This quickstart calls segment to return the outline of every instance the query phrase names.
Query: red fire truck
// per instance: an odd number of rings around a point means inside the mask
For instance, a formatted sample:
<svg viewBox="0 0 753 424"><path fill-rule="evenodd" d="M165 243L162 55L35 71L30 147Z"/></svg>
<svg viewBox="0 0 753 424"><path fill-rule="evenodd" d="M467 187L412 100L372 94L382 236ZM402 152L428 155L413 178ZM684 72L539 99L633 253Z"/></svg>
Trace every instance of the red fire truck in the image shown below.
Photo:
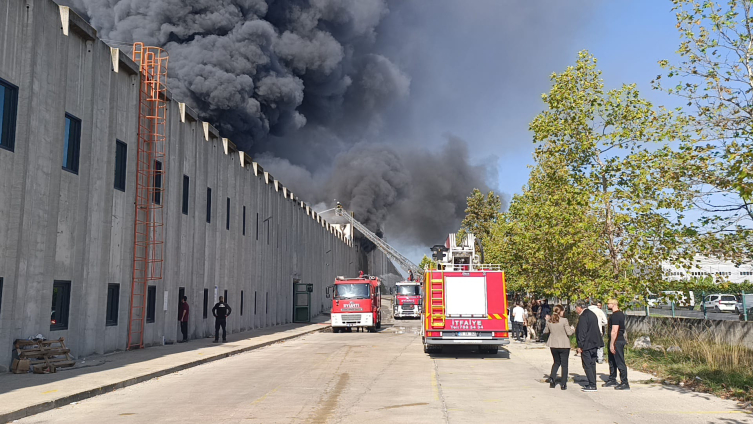
<svg viewBox="0 0 753 424"><path fill-rule="evenodd" d="M332 296L331 325L334 333L349 331L353 328L366 328L370 332L374 332L381 327L381 280L376 276L364 276L356 278L346 278L338 275L333 286L328 287L326 297Z"/></svg>
<svg viewBox="0 0 753 424"><path fill-rule="evenodd" d="M444 346L454 345L478 346L480 353L497 354L499 346L509 344L508 310L504 272L496 265L480 264L475 254L473 235L469 234L463 242L457 244L454 233L449 235L437 270L427 270L424 279L423 321L422 332L425 353L440 352Z"/></svg>
<svg viewBox="0 0 753 424"><path fill-rule="evenodd" d="M421 290L421 283L417 281L404 281L396 283L393 305L393 316L396 318L402 318L406 317L417 318L421 317L421 307L422 303Z"/></svg>

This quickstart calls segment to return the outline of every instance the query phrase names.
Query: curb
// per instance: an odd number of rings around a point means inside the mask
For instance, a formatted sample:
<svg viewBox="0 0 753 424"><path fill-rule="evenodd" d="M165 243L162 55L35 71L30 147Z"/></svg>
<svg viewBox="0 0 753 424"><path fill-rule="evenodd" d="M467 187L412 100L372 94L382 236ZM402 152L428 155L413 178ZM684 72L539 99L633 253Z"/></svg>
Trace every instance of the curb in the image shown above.
<svg viewBox="0 0 753 424"><path fill-rule="evenodd" d="M80 401L140 383L187 369L242 353L268 346L280 342L289 340L325 330L326 325L297 334L284 337L250 346L244 347L202 358L183 364L109 384L38 404L29 406L16 411L0 414L0 423L5 423L41 413Z"/></svg>

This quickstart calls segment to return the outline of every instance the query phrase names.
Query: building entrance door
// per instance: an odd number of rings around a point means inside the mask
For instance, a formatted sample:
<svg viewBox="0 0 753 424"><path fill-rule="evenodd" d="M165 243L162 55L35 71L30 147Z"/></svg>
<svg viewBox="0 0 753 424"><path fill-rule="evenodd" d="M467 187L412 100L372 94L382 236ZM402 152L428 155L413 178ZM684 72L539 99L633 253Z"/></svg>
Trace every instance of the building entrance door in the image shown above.
<svg viewBox="0 0 753 424"><path fill-rule="evenodd" d="M293 322L298 323L306 323L310 322L311 316L310 310L311 298L311 293L313 290L313 285L309 284L301 283L300 280L293 280L294 290L293 300L294 299L293 311L294 313Z"/></svg>

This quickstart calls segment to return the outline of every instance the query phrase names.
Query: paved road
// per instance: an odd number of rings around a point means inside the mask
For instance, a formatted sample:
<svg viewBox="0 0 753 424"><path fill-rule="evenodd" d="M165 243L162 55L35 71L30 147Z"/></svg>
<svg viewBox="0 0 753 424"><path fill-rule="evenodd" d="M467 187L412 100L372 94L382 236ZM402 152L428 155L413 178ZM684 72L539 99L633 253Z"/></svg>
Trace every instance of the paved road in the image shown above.
<svg viewBox="0 0 753 424"><path fill-rule="evenodd" d="M709 320L726 320L739 321L739 315L732 312L724 312L720 313L708 312L707 316ZM699 310L695 310L691 311L686 309L681 309L677 308L675 311L675 316L680 317L684 317L701 319L705 318L703 312ZM668 307L663 308L650 308L650 314L653 316L672 316L672 310ZM638 315L645 315L645 311L629 311L629 314ZM753 315L748 319L753 321Z"/></svg>
<svg viewBox="0 0 753 424"><path fill-rule="evenodd" d="M630 393L604 389L596 393L582 393L572 382L568 391L551 390L539 380L551 362L548 350L539 345L514 344L508 351L491 356L459 351L429 357L422 352L418 321L399 321L376 334L321 332L207 364L24 419L22 423L263 423L485 423L514 422L643 423L753 423L753 417L736 407L735 403L708 396L637 383ZM570 373L581 373L580 369L573 358Z"/></svg>

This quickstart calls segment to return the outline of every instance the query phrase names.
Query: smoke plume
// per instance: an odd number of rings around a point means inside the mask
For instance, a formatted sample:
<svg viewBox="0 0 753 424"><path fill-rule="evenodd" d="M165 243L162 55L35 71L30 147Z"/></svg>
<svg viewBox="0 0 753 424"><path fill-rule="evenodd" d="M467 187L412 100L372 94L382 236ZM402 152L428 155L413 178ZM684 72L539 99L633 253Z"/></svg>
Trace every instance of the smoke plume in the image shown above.
<svg viewBox="0 0 753 424"><path fill-rule="evenodd" d="M413 147L400 147L383 144L360 143L336 156L333 167L311 173L287 160L265 155L257 158L265 169L275 169L275 176L295 190L304 190L312 203L319 203L320 209L331 208L335 200L341 202L346 209L354 211L355 218L375 232L385 232L391 239L410 245L430 245L442 240L447 233L455 231L465 214L466 198L475 187L485 191L495 186L489 183L496 181L497 170L493 159L487 163L471 164L467 142L455 136L448 136L446 142L433 150Z"/></svg>
<svg viewBox="0 0 753 424"><path fill-rule="evenodd" d="M168 85L176 99L185 102L269 170L307 203L331 206L336 198L370 228L408 244L432 245L457 228L464 214L466 198L474 188L495 190L497 170L494 157L485 163L472 164L467 143L456 136L447 136L445 142L425 144L425 134L409 134L410 142L383 143L385 133L416 126L407 116L387 123L387 115L410 97L412 80L392 56L399 56L402 41L379 34L392 7L403 5L380 0L62 0L87 18L107 42L125 45L137 41L166 48L170 56ZM399 26L388 30L395 35L411 26ZM404 40L413 39L414 50L416 37L405 33ZM458 106L445 101L445 111ZM411 8L425 10L418 1Z"/></svg>
<svg viewBox="0 0 753 424"><path fill-rule="evenodd" d="M64 0L89 19L106 41L125 44L137 41L166 48L170 56L168 85L177 98L195 108L203 119L213 123L242 149L252 153L260 152L253 144L272 136L285 136L307 125L333 127L344 121L351 129L368 127L375 116L394 99L408 94L410 80L391 60L373 51L377 26L389 10L384 0L192 0Z"/></svg>

